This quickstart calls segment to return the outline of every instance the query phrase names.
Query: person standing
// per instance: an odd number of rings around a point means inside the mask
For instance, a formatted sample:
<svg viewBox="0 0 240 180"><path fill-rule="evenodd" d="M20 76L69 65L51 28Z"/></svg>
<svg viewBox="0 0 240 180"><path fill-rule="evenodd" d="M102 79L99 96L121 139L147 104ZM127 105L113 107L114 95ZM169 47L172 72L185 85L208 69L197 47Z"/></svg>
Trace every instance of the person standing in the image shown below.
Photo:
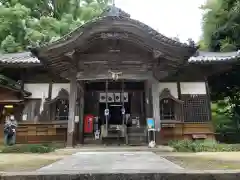
<svg viewBox="0 0 240 180"><path fill-rule="evenodd" d="M8 120L7 118L5 123L4 130L4 139L5 145L14 145L16 142L16 134L17 122L14 116L12 115L11 114Z"/></svg>

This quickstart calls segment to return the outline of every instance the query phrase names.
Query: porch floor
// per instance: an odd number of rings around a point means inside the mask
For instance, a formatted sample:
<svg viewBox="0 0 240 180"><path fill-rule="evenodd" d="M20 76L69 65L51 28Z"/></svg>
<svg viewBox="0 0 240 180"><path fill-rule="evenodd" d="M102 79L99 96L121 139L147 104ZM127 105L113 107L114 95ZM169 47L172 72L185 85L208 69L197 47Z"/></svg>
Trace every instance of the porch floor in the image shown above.
<svg viewBox="0 0 240 180"><path fill-rule="evenodd" d="M144 173L142 172L150 173L148 172L174 171L181 170L181 167L157 155L152 152L147 152L141 151L143 152L79 152L63 159L50 165L44 167L38 170L38 172L54 172L73 171L77 171L80 173Z"/></svg>

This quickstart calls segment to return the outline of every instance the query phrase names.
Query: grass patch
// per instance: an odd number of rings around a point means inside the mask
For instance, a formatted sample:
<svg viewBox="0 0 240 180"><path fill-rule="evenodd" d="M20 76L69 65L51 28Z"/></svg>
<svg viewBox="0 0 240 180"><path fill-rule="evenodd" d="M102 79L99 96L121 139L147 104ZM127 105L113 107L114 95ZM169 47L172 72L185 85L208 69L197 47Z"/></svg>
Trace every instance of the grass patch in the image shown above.
<svg viewBox="0 0 240 180"><path fill-rule="evenodd" d="M212 141L197 141L183 140L181 141L171 141L169 142L169 146L173 147L175 151L180 152L227 152L240 151L240 145L238 144L220 144L216 142Z"/></svg>
<svg viewBox="0 0 240 180"><path fill-rule="evenodd" d="M0 163L0 171L18 171L28 171L35 170L50 164L55 162L61 159L30 159L26 158L25 160L19 161L10 161L7 163Z"/></svg>
<svg viewBox="0 0 240 180"><path fill-rule="evenodd" d="M167 156L163 158L165 158L170 161L182 167L187 169L202 170L231 170L240 169L240 162L238 161L228 161L214 160L209 158L193 157L181 157Z"/></svg>
<svg viewBox="0 0 240 180"><path fill-rule="evenodd" d="M57 149L59 149L65 147L61 144L57 144L51 143L53 144L26 144L20 145L6 146L2 148L0 152L3 153L47 153L55 151Z"/></svg>

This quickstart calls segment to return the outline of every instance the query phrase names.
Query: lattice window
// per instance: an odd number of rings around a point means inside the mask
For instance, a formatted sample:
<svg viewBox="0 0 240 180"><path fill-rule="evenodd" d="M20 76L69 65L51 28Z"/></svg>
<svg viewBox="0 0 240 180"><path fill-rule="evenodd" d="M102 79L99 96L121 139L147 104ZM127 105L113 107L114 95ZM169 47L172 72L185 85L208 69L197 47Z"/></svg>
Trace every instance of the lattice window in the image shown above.
<svg viewBox="0 0 240 180"><path fill-rule="evenodd" d="M172 99L168 98L165 98L161 100L160 103L160 116L161 120L174 120L175 118L174 113L175 115L174 108L174 101Z"/></svg>
<svg viewBox="0 0 240 180"><path fill-rule="evenodd" d="M184 94L186 95L182 95L182 99L184 102L183 109L184 107L184 121L187 122L206 122L210 120L210 113L209 104L208 106L209 101L207 95L194 95Z"/></svg>

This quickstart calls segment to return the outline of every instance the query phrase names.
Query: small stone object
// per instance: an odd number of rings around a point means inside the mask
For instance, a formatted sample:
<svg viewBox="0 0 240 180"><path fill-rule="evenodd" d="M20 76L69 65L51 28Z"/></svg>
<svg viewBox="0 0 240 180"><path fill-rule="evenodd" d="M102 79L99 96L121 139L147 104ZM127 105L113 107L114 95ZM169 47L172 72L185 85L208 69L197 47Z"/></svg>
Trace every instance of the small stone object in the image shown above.
<svg viewBox="0 0 240 180"><path fill-rule="evenodd" d="M156 145L155 141L150 141L148 146L149 148L153 148L157 146Z"/></svg>

